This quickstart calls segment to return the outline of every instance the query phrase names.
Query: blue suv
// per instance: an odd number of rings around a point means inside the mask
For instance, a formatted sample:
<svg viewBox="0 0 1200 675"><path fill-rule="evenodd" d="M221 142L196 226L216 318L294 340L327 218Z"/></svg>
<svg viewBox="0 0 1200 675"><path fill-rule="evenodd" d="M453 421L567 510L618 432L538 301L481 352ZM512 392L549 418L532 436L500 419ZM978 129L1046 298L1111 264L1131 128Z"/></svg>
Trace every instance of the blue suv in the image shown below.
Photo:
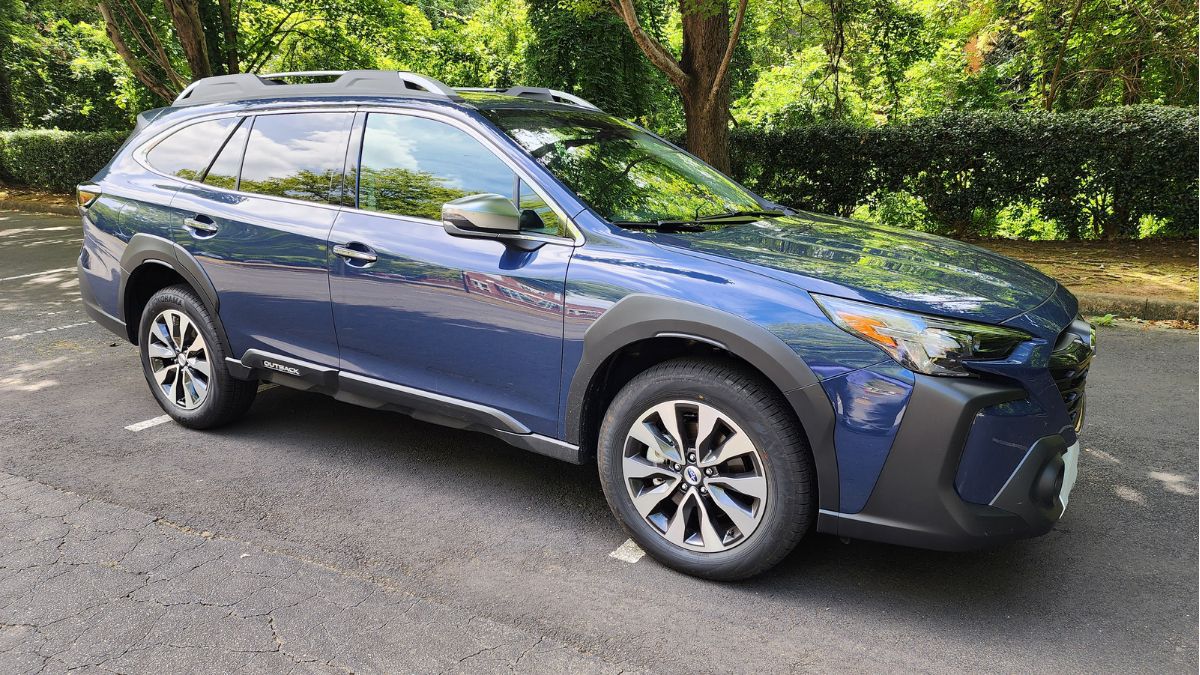
<svg viewBox="0 0 1200 675"><path fill-rule="evenodd" d="M1065 288L1022 263L944 238L794 210L759 197L679 148L566 92L538 88L454 89L428 77L393 70L340 73L242 74L198 80L169 107L145 112L124 148L78 194L85 233L78 274L89 315L139 347L144 376L161 407L182 425L205 430L244 415L261 380L328 394L345 402L403 412L422 420L486 433L521 448L573 463L596 463L606 498L621 524L640 547L671 568L711 579L742 579L775 565L809 532L957 551L1045 533L1062 515L1075 480L1087 369L1094 352L1094 334Z"/></svg>

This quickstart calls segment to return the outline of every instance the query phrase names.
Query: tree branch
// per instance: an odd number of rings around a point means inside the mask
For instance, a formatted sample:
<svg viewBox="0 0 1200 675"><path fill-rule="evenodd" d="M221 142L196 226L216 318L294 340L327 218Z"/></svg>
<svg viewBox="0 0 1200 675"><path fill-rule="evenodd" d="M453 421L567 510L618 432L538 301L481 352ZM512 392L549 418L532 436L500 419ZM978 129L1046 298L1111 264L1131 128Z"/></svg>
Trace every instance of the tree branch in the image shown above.
<svg viewBox="0 0 1200 675"><path fill-rule="evenodd" d="M660 42L646 32L640 24L632 0L608 0L610 7L627 26L635 42L655 66L664 73L676 88L682 91L686 88L690 81L690 77L685 73L677 60Z"/></svg>
<svg viewBox="0 0 1200 675"><path fill-rule="evenodd" d="M116 51L136 78L152 92L166 102L170 102L174 98L175 92L163 82L153 76L131 50L121 34L110 7L102 0L98 5L98 9L104 21L106 32Z"/></svg>
<svg viewBox="0 0 1200 675"><path fill-rule="evenodd" d="M1048 111L1052 110L1060 88L1060 75L1067 47L1073 33L1075 25L1082 8L1082 0L1076 0L1064 35L1058 51L1054 67L1050 78L1044 103L1044 109Z"/></svg>
<svg viewBox="0 0 1200 675"><path fill-rule="evenodd" d="M135 26L124 9L119 10L130 32L142 47L148 57L162 69L170 83L177 90L182 90L187 84L173 67L152 22L135 0L130 0L127 4L137 16L141 29ZM142 38L143 33L150 39L150 45Z"/></svg>
<svg viewBox="0 0 1200 675"><path fill-rule="evenodd" d="M722 61L714 78L711 89L706 100L706 106L710 107L714 104L728 74L728 69L731 62L744 20L747 7L747 0L740 0L735 19Z"/></svg>

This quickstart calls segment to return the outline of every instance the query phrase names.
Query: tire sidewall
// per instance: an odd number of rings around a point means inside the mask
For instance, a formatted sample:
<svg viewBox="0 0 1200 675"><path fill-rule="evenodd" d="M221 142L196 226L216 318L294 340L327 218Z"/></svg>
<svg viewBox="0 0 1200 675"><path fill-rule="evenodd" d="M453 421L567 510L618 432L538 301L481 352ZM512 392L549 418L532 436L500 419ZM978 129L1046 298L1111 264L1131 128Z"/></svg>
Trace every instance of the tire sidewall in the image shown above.
<svg viewBox="0 0 1200 675"><path fill-rule="evenodd" d="M624 528L639 545L654 557L677 569L712 578L738 578L744 569L755 567L760 559L776 557L779 545L794 546L794 519L805 521L811 518L803 506L813 501L807 497L811 487L797 450L761 411L754 409L728 377L715 380L692 377L673 379L648 372L630 382L614 399L602 422L598 446L598 459L602 485L608 501ZM707 553L687 550L670 543L637 512L626 488L621 464L628 430L652 406L670 400L688 400L712 405L736 423L757 447L766 472L768 495L766 510L758 526L747 540L726 551Z"/></svg>
<svg viewBox="0 0 1200 675"><path fill-rule="evenodd" d="M225 354L208 312L193 294L179 287L169 287L156 293L146 304L139 325L138 343L140 360L146 380L155 398L166 413L176 420L189 426L205 426L221 407L221 398L227 390L224 380L229 377L224 366ZM179 407L162 392L154 377L148 352L148 336L152 322L162 312L169 309L179 311L188 317L204 339L209 358L211 374L205 400L197 408L189 410Z"/></svg>

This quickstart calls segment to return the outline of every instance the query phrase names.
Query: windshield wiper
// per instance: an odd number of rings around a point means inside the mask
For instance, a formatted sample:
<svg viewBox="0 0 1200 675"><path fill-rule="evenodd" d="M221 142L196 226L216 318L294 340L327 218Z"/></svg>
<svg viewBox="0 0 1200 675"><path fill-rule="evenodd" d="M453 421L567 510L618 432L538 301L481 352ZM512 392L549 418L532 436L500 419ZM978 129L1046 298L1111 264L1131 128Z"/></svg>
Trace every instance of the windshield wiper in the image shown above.
<svg viewBox="0 0 1200 675"><path fill-rule="evenodd" d="M747 217L780 216L787 215L786 212L779 210L736 210L719 213L698 216L692 220L698 222L704 222L732 218Z"/></svg>
<svg viewBox="0 0 1200 675"><path fill-rule="evenodd" d="M690 231L699 232L708 230L709 227L695 220L656 220L654 221L613 221L613 224L626 229L641 230L674 231Z"/></svg>

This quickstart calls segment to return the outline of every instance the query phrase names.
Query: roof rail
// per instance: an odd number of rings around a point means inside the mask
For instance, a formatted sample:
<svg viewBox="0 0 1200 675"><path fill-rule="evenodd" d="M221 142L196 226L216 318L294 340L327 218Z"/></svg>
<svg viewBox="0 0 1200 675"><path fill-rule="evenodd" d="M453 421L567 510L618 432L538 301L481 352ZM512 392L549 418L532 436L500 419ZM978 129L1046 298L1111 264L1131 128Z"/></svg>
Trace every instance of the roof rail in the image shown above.
<svg viewBox="0 0 1200 675"><path fill-rule="evenodd" d="M338 95L419 96L455 100L461 100L456 91L436 79L410 72L373 70L352 70L348 71L309 71L263 74L244 73L203 78L188 85L176 98L173 105L190 105L247 99ZM294 84L282 84L279 80L292 77L333 77L337 78L330 82Z"/></svg>
<svg viewBox="0 0 1200 675"><path fill-rule="evenodd" d="M503 91L505 95L521 97L558 103L563 103L598 110L598 107L582 98L563 91L540 87L515 86Z"/></svg>

